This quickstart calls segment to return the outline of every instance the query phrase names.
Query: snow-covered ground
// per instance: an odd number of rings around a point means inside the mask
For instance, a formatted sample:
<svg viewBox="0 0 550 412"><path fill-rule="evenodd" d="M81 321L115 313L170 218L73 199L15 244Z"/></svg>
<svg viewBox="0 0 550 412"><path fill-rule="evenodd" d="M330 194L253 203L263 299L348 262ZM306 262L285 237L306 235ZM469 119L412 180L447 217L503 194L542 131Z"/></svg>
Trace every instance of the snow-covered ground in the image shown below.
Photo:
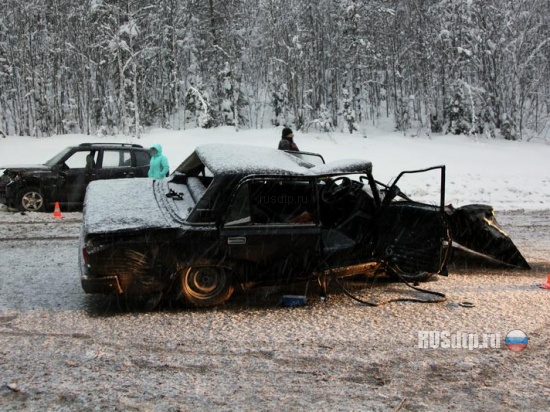
<svg viewBox="0 0 550 412"><path fill-rule="evenodd" d="M549 273L550 216L548 211L502 212L503 224L534 268L530 271L498 267L485 269L469 262L452 264L450 275L421 286L447 295L446 302L431 304L399 302L371 308L347 298L334 284L326 301L320 299L314 284L309 284L307 306L296 308L277 307L281 293L305 294L304 284L290 290L260 289L234 299L222 307L203 310L187 309L176 305L149 312L128 312L115 299L86 295L81 289L77 262L79 214L66 213L64 219L53 219L49 213L0 213L0 411L85 411L108 410L133 411L331 411L548 411L550 365L547 360L550 331L547 315L550 310L550 290L538 288ZM369 281L360 297L373 301L400 298L427 298L401 284L380 282L371 289ZM431 331L461 336L470 346L420 346L421 335ZM504 339L511 330L524 330L530 342L520 354L507 349ZM479 348L473 343L483 343L483 334L499 335L498 346ZM462 306L470 301L475 307Z"/></svg>
<svg viewBox="0 0 550 412"><path fill-rule="evenodd" d="M492 204L496 210L537 210L550 208L550 143L544 140L532 141L507 141L468 136L438 135L413 137L370 127L360 134L326 133L313 132L307 133L295 132L295 141L301 150L321 153L327 162L340 159L367 159L373 162L375 179L388 184L401 171L428 167L442 164L446 165L446 202L458 206L474 203ZM282 128L236 131L232 127L214 129L164 130L151 130L140 138L124 136L107 136L65 135L41 138L10 136L0 140L0 169L6 165L28 163L43 163L67 146L87 142L119 142L134 143L150 146L155 143L161 143L164 153L169 159L172 170L193 151L196 146L205 143L222 143L277 147ZM401 189L416 200L434 202L438 200L437 173L407 176L400 185Z"/></svg>

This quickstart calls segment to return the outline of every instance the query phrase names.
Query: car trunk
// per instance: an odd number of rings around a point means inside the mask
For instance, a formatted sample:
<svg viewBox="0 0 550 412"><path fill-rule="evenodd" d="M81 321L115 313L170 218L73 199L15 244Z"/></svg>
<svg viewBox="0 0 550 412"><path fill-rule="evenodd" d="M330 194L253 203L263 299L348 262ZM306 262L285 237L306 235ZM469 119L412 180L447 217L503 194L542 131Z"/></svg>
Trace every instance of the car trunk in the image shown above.
<svg viewBox="0 0 550 412"><path fill-rule="evenodd" d="M146 178L133 178L98 181L93 182L88 186L84 206L84 229L85 235L103 234L113 232L133 232L150 229L176 228L181 226L187 216L187 210L195 205L185 184L171 185L165 180L154 180Z"/></svg>

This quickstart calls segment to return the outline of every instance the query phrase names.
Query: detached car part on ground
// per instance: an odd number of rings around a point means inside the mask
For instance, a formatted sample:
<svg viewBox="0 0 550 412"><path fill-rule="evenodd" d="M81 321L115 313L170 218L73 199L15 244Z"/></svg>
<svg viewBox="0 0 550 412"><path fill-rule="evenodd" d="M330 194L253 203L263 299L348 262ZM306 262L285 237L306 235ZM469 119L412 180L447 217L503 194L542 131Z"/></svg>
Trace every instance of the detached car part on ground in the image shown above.
<svg viewBox="0 0 550 412"><path fill-rule="evenodd" d="M229 299L234 290L306 280L317 280L324 289L331 278L384 272L408 281L422 281L434 274L447 275L446 265L453 240L466 247L513 266L529 268L528 264L509 238L498 228L491 206L472 205L456 209L445 205L445 166L414 171L402 172L390 187L374 180L371 162L360 160L346 160L325 164L320 155L301 152L287 152L260 147L228 145L205 145L199 147L165 180L138 179L92 182L87 189L82 229L80 262L82 287L88 293L182 299L190 306L217 306ZM439 204L433 205L413 201L402 193L397 185L403 175L437 172L440 182Z"/></svg>
<svg viewBox="0 0 550 412"><path fill-rule="evenodd" d="M101 143L81 143L83 144L68 147L43 164L39 165L16 165L0 168L0 203L21 211L41 212L53 209L55 203L59 202L62 207L69 208L82 208L87 186L91 181L133 177L147 177L150 155L148 149L135 144Z"/></svg>

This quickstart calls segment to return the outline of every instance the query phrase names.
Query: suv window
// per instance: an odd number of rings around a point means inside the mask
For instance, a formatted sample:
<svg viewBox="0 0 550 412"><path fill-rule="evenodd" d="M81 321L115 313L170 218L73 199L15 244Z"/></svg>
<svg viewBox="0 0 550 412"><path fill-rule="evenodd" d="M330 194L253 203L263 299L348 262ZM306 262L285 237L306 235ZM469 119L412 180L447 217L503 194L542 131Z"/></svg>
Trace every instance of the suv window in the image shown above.
<svg viewBox="0 0 550 412"><path fill-rule="evenodd" d="M86 161L87 157L90 153L89 151L78 151L74 153L69 157L69 158L65 160L65 163L70 169L85 168L87 163Z"/></svg>
<svg viewBox="0 0 550 412"><path fill-rule="evenodd" d="M130 151L114 150L104 150L103 157L102 168L110 168L127 167L131 167L132 163L131 162L131 155Z"/></svg>
<svg viewBox="0 0 550 412"><path fill-rule="evenodd" d="M53 166L57 165L60 161L66 154L72 150L71 146L63 150L45 163L45 165L52 167Z"/></svg>
<svg viewBox="0 0 550 412"><path fill-rule="evenodd" d="M150 158L147 152L138 150L134 152L136 157L136 165L137 167L148 166L150 161Z"/></svg>

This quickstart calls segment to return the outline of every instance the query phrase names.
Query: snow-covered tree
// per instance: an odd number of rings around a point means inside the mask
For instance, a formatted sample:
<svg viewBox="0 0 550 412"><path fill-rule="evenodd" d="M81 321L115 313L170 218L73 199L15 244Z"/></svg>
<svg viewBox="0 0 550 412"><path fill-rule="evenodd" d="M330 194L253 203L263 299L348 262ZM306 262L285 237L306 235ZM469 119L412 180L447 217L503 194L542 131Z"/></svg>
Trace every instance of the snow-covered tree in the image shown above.
<svg viewBox="0 0 550 412"><path fill-rule="evenodd" d="M448 125L453 133L477 133L521 140L525 128L540 133L550 120L550 21L547 0L440 0L436 1L338 0L186 0L91 0L87 2L32 0L0 0L0 129L7 133L38 136L76 131L101 134L123 132L138 135L144 126L184 127L186 121L206 127L232 123L235 127L291 124L294 128L345 129L353 132L369 121L376 125L380 117L391 117L399 131L419 127L429 132L443 132Z"/></svg>

